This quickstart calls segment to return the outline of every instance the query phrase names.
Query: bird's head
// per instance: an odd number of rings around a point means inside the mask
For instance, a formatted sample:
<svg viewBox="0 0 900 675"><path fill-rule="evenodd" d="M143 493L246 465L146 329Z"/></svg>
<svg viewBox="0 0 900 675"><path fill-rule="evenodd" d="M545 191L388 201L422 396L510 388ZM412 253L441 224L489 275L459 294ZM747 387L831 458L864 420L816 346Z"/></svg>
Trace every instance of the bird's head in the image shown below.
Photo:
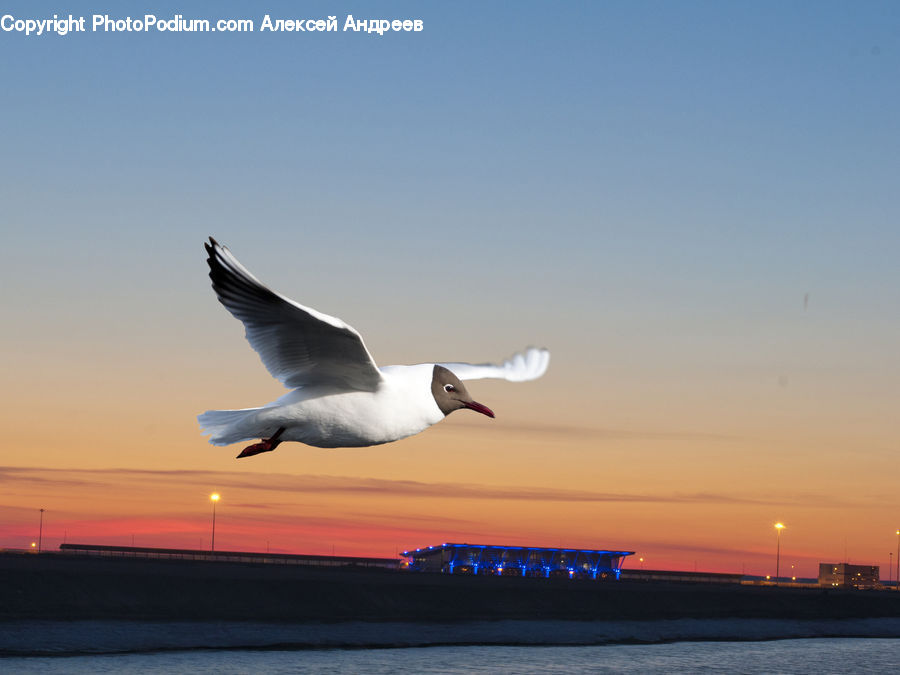
<svg viewBox="0 0 900 675"><path fill-rule="evenodd" d="M493 418L494 414L488 407L473 400L463 383L450 370L438 365L434 366L431 388L436 403L445 416L458 409L467 408Z"/></svg>

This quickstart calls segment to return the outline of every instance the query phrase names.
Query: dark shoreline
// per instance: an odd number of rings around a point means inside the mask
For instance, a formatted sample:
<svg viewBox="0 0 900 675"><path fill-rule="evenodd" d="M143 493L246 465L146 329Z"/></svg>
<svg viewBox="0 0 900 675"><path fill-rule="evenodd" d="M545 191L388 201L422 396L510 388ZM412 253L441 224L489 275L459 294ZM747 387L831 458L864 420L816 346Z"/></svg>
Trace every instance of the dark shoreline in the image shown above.
<svg viewBox="0 0 900 675"><path fill-rule="evenodd" d="M864 591L709 584L455 576L366 569L334 569L245 563L103 558L57 554L0 554L0 622L36 620L241 621L331 624L351 622L379 623L392 622L449 623L515 621L651 621L685 619L745 619L824 620L900 618L900 593L893 591Z"/></svg>
<svg viewBox="0 0 900 675"><path fill-rule="evenodd" d="M0 665L4 657L22 657L142 654L195 651L279 651L413 649L433 647L584 647L618 645L658 645L682 642L765 642L800 639L870 638L900 640L900 619L894 618L828 620L730 619L680 619L652 621L602 621L522 620L474 621L447 623L425 622L368 622L310 623L234 621L34 620L0 623Z"/></svg>

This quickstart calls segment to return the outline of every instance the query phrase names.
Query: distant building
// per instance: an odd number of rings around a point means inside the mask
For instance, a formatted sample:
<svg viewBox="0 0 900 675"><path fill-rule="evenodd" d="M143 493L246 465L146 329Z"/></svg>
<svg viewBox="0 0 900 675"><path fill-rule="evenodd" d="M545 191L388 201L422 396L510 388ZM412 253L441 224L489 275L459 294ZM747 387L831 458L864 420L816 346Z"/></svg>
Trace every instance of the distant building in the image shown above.
<svg viewBox="0 0 900 675"><path fill-rule="evenodd" d="M533 577L557 577L603 579L619 577L624 558L634 552L598 550L463 544L446 543L441 545L407 551L400 554L407 558L409 570L414 571L454 574L489 575Z"/></svg>
<svg viewBox="0 0 900 675"><path fill-rule="evenodd" d="M621 572L620 579L624 581L675 582L700 583L739 584L744 583L744 575L739 574L659 570L628 569Z"/></svg>
<svg viewBox="0 0 900 675"><path fill-rule="evenodd" d="M278 565L299 565L313 567L346 568L380 568L398 570L401 563L398 559L317 555L222 551L199 550L76 544L62 543L59 548L62 554L93 556L108 558L126 558L130 559L145 558L169 560L181 560L248 563L260 563Z"/></svg>
<svg viewBox="0 0 900 675"><path fill-rule="evenodd" d="M819 586L866 589L880 588L879 571L879 566L853 565L846 563L820 563L819 567L818 582Z"/></svg>

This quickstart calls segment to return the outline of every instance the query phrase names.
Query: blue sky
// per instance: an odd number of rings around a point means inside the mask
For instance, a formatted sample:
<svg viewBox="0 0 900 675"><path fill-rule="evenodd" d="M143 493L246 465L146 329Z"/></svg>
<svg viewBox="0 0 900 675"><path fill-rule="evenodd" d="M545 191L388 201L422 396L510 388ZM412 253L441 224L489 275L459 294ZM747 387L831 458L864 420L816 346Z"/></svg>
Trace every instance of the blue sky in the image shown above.
<svg viewBox="0 0 900 675"><path fill-rule="evenodd" d="M265 277L277 287L297 287L298 278L282 273L286 262L302 267L302 280L328 277L326 288L316 288L326 306L366 284L401 313L407 302L447 301L445 270L464 280L474 312L489 315L497 305L550 308L553 322L578 313L589 331L602 330L610 316L626 321L639 313L684 322L711 310L737 324L783 298L793 308L810 292L814 303L833 302L841 318L880 322L898 299L895 257L900 232L895 223L898 164L898 7L893 3L822 3L813 10L801 3L594 3L404 3L387 5L314 3L225 4L211 12L172 3L134 5L133 13L220 17L339 15L421 17L427 28L419 34L81 35L32 37L2 34L6 159L0 167L11 245L5 273L20 280L22 311L59 282L55 273L73 264L81 280L62 291L115 295L121 289L152 296L161 283L176 304L189 297L176 291L195 277L197 239L213 233L251 261L286 253ZM51 11L126 14L115 5L81 3ZM130 275L137 254L156 274ZM29 3L7 10L17 16L41 16Z"/></svg>
<svg viewBox="0 0 900 675"><path fill-rule="evenodd" d="M806 250L810 276L839 263L822 255L840 248L856 268L872 275L885 261L867 259L874 242L896 243L890 192L898 171L896 4L822 3L813 11L800 3L690 3L591 3L387 4L384 16L422 16L428 28L421 34L380 37L344 33L317 35L71 35L65 38L2 35L7 130L3 180L14 204L43 202L45 228L58 233L104 231L119 221L179 232L205 215L210 229L270 228L311 244L333 244L317 223L333 220L335 237L390 229L367 253L389 254L423 233L461 258L504 265L534 264L549 252L551 266L584 265L605 249L615 251L604 263L644 271L642 250L657 262L668 252L703 255L729 267L734 255L793 259ZM368 5L300 4L306 17L373 10ZM263 16L255 4L226 3L214 16ZM60 203L106 206L104 216L76 218ZM139 10L209 16L176 4L149 4ZM298 16L295 4L271 3L264 8L274 16ZM546 244L548 232L584 242L579 246ZM90 2L71 11L100 12ZM502 261L495 257L500 248L515 254ZM27 3L15 15L37 14Z"/></svg>

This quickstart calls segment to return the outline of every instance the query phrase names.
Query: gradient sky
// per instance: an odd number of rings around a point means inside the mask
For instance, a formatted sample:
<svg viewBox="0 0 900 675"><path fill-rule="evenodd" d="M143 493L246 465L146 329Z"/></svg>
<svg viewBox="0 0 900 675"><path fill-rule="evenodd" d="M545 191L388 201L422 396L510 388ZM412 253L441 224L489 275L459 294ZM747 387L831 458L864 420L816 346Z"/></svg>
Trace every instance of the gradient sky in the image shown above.
<svg viewBox="0 0 900 675"><path fill-rule="evenodd" d="M649 567L773 573L776 520L785 522L782 563L812 577L818 563L841 560L886 566L900 520L898 457L900 430L900 6L895 2L569 2L344 3L222 2L211 9L149 0L131 12L194 18L328 17L421 18L424 32L391 34L93 34L31 37L0 32L0 195L3 386L0 446L0 547L25 547L37 536L39 507L45 508L44 546L73 542L197 547L209 545L210 491L219 490L217 548L392 556L399 550L447 541L634 549ZM500 359L530 344L547 346L554 356L544 379L523 385L479 380L470 390L498 414L494 420L460 412L420 436L375 449L321 450L290 443L269 454L236 462L239 446L213 448L199 432L194 416L205 409L257 406L282 394L209 288L202 242L210 234L227 245L265 283L299 301L344 319L360 331L379 364ZM126 15L118 3L5 3L2 12L25 18L57 13Z"/></svg>

